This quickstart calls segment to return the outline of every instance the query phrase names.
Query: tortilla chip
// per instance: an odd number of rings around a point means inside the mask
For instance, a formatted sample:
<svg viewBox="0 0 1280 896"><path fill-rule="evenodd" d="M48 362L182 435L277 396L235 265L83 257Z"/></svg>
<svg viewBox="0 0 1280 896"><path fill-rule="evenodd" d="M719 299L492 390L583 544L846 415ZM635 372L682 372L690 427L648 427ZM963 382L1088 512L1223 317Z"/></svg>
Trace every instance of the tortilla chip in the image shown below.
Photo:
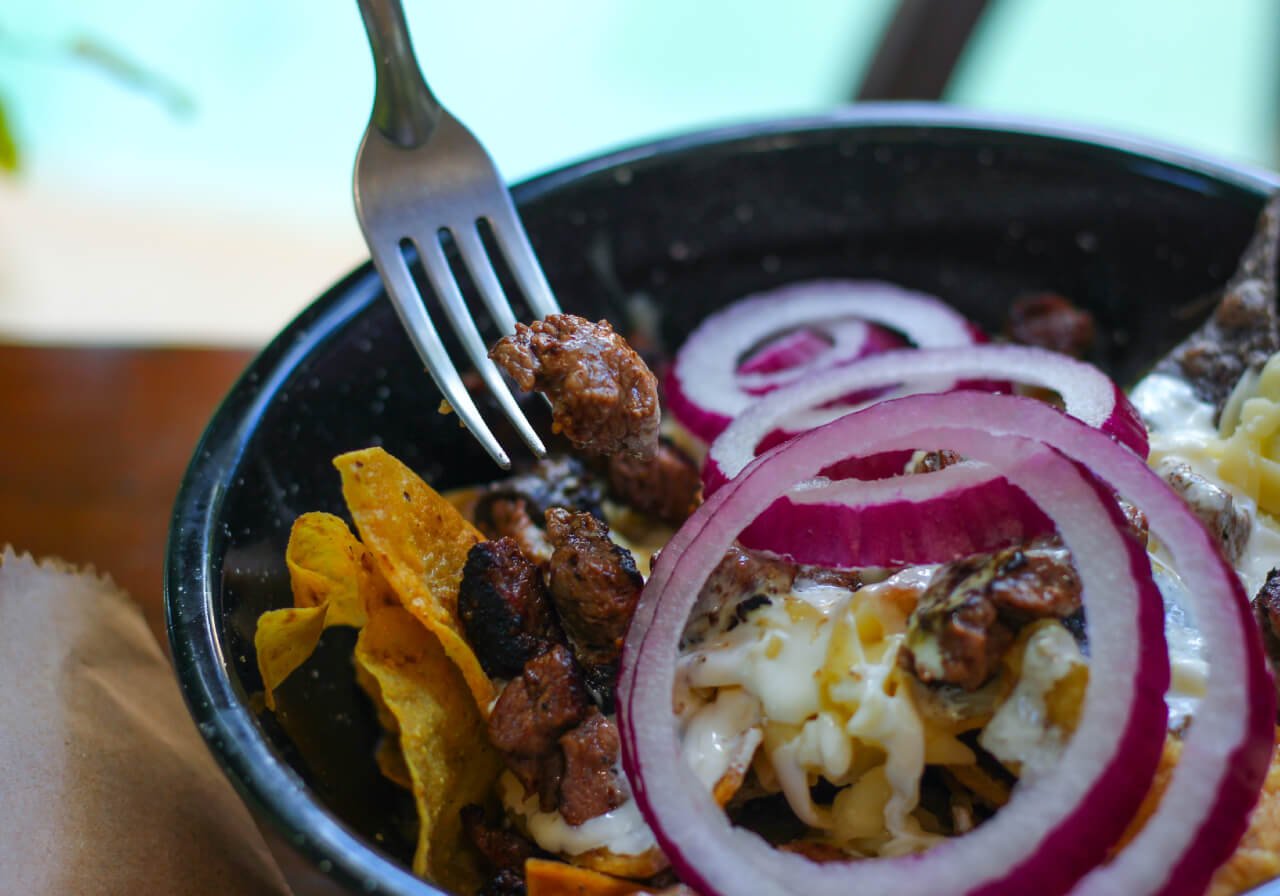
<svg viewBox="0 0 1280 896"><path fill-rule="evenodd" d="M527 896L625 896L646 891L646 885L630 880L626 880L567 864L560 861L531 858L526 861L524 870Z"/></svg>
<svg viewBox="0 0 1280 896"><path fill-rule="evenodd" d="M1215 873L1206 896L1232 896L1249 890L1280 875L1280 755L1274 753L1259 799L1250 816L1248 826L1234 853ZM1172 777L1182 751L1182 741L1171 733L1166 739L1152 786L1137 814L1113 854L1131 841L1154 813ZM1280 744L1280 727L1276 731L1276 741Z"/></svg>
<svg viewBox="0 0 1280 896"><path fill-rule="evenodd" d="M356 538L342 519L329 513L312 512L299 516L293 524L286 552L287 561L295 607L313 607L328 603L329 611L325 626L346 625L359 628L364 625L367 614L365 606L382 586L376 574L372 556Z"/></svg>
<svg viewBox="0 0 1280 896"><path fill-rule="evenodd" d="M382 729L391 734L399 734L399 723L384 701L378 681L371 671L364 666L359 655L355 655L353 659L356 683L366 694L374 705L378 722Z"/></svg>
<svg viewBox="0 0 1280 896"><path fill-rule="evenodd" d="M379 447L343 454L333 460L342 477L344 497L365 546L372 552L378 570L406 608L438 639L445 652L462 673L478 707L485 716L497 692L465 638L457 613L457 594L467 553L483 537L450 503L401 462Z"/></svg>
<svg viewBox="0 0 1280 896"><path fill-rule="evenodd" d="M325 627L327 606L323 604L315 607L287 608L265 612L259 618L254 640L260 674L263 682L265 703L268 709L275 710L274 690L311 656Z"/></svg>
<svg viewBox="0 0 1280 896"><path fill-rule="evenodd" d="M383 701L399 723L402 754L409 773L420 822L419 839L413 862L413 872L453 892L473 892L485 881L478 858L470 848L461 824L460 809L470 803L485 803L504 764L488 740L486 727L460 671L446 655L437 639L402 607L375 608L356 643L356 660L376 679Z"/></svg>
<svg viewBox="0 0 1280 896"><path fill-rule="evenodd" d="M572 857L572 861L583 868L613 876L641 880L649 878L667 868L669 864L664 854L655 846L637 855L622 855L613 853L605 846Z"/></svg>
<svg viewBox="0 0 1280 896"><path fill-rule="evenodd" d="M412 790L412 778L401 747L398 735L386 734L379 741L375 754L375 761L382 775L398 786L406 790Z"/></svg>

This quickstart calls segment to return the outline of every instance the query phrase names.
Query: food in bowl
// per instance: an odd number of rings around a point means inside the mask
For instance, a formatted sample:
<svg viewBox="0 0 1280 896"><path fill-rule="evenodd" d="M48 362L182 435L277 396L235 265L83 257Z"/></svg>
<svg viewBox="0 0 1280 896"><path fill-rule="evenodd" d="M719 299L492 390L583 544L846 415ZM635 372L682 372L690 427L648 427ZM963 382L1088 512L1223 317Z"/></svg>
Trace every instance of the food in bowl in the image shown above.
<svg viewBox="0 0 1280 896"><path fill-rule="evenodd" d="M677 355L666 394L679 423L655 459L556 460L513 479L442 497L383 451L361 450L337 459L358 541L341 519L303 516L288 549L296 606L263 616L258 648L267 690L300 664L326 623L361 627L354 659L386 732L379 765L414 791L421 824L415 870L446 887L501 892L645 892L685 883L710 892L1000 887L1089 888L1201 892L1210 884L1231 893L1275 873L1273 807L1265 801L1235 855L1273 751L1274 696L1240 580L1259 593L1259 619L1270 625L1269 576L1271 405L1275 403L1274 233L1265 225L1212 322L1134 393L1139 411L1095 368L1043 349L989 345L942 302L878 283L823 283L746 301L708 320ZM1040 300L1022 305L1012 333L1038 318L1059 347L1077 345L1082 324L1068 304ZM1147 469L1148 448L1174 489Z"/></svg>

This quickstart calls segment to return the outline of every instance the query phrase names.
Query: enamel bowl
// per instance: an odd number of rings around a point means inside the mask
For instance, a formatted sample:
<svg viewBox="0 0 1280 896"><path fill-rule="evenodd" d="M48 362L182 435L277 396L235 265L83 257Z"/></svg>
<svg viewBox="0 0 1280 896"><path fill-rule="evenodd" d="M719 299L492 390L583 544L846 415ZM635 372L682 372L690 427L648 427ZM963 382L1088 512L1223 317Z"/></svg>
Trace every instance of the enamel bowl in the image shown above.
<svg viewBox="0 0 1280 896"><path fill-rule="evenodd" d="M791 280L845 276L885 279L942 296L988 329L999 329L1009 300L1028 291L1054 290L1091 309L1101 326L1094 361L1127 385L1209 312L1212 291L1231 274L1265 195L1280 183L1272 174L1233 167L1167 148L1069 128L912 105L859 107L809 119L768 122L678 137L579 162L522 184L513 191L536 249L564 309L629 327L647 322L668 349L709 312L738 297ZM354 683L349 656L355 636L342 628L328 631L316 656L279 690L280 713L263 712L253 646L256 617L291 601L284 552L292 519L308 510L344 512L333 455L381 444L440 489L492 479L496 469L454 418L437 414L440 396L415 356L367 263L323 295L271 342L227 396L199 444L176 502L168 550L166 592L169 633L177 674L199 730L260 824L297 893L438 893L409 874L414 818L411 799L380 776L372 760L377 729L372 709ZM499 439L515 450L519 439L499 428Z"/></svg>

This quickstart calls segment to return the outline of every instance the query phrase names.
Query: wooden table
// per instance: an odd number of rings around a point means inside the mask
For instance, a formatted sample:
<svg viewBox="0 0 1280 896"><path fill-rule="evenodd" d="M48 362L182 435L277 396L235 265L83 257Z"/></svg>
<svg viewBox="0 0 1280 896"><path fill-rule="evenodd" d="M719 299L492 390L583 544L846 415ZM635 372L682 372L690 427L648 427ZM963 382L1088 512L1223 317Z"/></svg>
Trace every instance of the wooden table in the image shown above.
<svg viewBox="0 0 1280 896"><path fill-rule="evenodd" d="M0 542L40 557L50 556L107 573L139 602L156 637L165 645L163 617L163 564L169 517L178 486L198 439L219 402L255 353L247 350L47 347L0 344Z"/></svg>

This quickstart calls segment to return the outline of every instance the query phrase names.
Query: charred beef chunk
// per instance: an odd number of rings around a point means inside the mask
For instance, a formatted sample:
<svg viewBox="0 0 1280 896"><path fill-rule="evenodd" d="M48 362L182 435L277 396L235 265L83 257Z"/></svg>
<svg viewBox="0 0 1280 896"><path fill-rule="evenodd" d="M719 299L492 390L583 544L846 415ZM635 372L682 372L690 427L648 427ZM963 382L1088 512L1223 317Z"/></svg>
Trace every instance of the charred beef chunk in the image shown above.
<svg viewBox="0 0 1280 896"><path fill-rule="evenodd" d="M1039 293L1018 298L1011 304L1006 324L1006 336L1015 343L1043 348L1081 359L1090 352L1094 344L1096 329L1092 315L1061 296L1053 293Z"/></svg>
<svg viewBox="0 0 1280 896"><path fill-rule="evenodd" d="M1247 370L1259 370L1280 347L1280 318L1277 314L1277 244L1280 239L1280 196L1279 192L1269 200L1260 217L1253 237L1211 317L1157 366L1156 371L1189 380L1200 399L1216 404L1218 415L1239 378Z"/></svg>
<svg viewBox="0 0 1280 896"><path fill-rule="evenodd" d="M942 566L935 573L910 619L903 657L904 663L922 682L951 684L975 691L993 675L1020 627L1037 618L1067 618L1081 609L1080 583L1067 550L1054 538L989 554L971 556Z"/></svg>
<svg viewBox="0 0 1280 896"><path fill-rule="evenodd" d="M489 355L524 391L542 391L552 402L553 427L584 453L600 455L624 452L641 459L650 459L657 453L660 412L656 377L632 348L604 321L593 323L575 315L555 314L529 325L517 324L516 332L498 341Z"/></svg>
<svg viewBox="0 0 1280 896"><path fill-rule="evenodd" d="M560 786L564 771L564 755L558 748L544 755L532 758L518 757L509 755L505 757L508 768L522 785L527 793L537 797L540 811L549 813L557 810L558 806Z"/></svg>
<svg viewBox="0 0 1280 896"><path fill-rule="evenodd" d="M492 677L506 679L519 675L527 662L563 640L562 635L539 568L525 556L515 539L505 537L492 541L479 542L469 550L458 594L458 612L467 638L486 673Z"/></svg>
<svg viewBox="0 0 1280 896"><path fill-rule="evenodd" d="M485 521L480 527L489 538L509 538L515 541L524 555L540 566L545 566L553 550L542 529L529 514L525 500L521 498L494 497L485 503Z"/></svg>
<svg viewBox="0 0 1280 896"><path fill-rule="evenodd" d="M640 511L677 526L684 522L696 506L701 487L701 479L698 468L691 458L671 442L662 439L653 460L641 460L626 454L614 454L608 460L608 479L611 492L622 502Z"/></svg>
<svg viewBox="0 0 1280 896"><path fill-rule="evenodd" d="M1234 565L1242 555L1252 527L1251 515L1246 508L1238 506L1230 493L1197 474L1186 464L1167 457L1157 465L1156 471L1183 499L1222 548L1225 557Z"/></svg>
<svg viewBox="0 0 1280 896"><path fill-rule="evenodd" d="M750 611L769 604L774 598L789 594L801 570L797 565L783 559L733 546L709 576L699 593L683 635L683 646L703 641L711 631L735 625L745 621ZM721 616L726 611L735 614L733 618L725 619Z"/></svg>
<svg viewBox="0 0 1280 896"><path fill-rule="evenodd" d="M1138 507L1122 497L1117 497L1118 505L1130 531L1141 544L1146 546L1149 538L1149 528L1146 516Z"/></svg>
<svg viewBox="0 0 1280 896"><path fill-rule="evenodd" d="M925 473L936 472L960 462L962 458L957 452L947 449L926 452L916 459L911 468L910 473Z"/></svg>
<svg viewBox="0 0 1280 896"><path fill-rule="evenodd" d="M546 511L554 506L585 512L601 517L605 483L576 458L561 455L537 461L529 469L489 486L477 501L475 514L478 526L490 536L512 534L506 531L492 531L497 522L494 517L493 503L501 500L524 501L528 515L540 526Z"/></svg>
<svg viewBox="0 0 1280 896"><path fill-rule="evenodd" d="M557 645L525 663L522 673L505 686L494 706L488 721L489 740L501 751L510 756L534 759L546 755L555 748L560 736L580 723L587 715L590 704L578 667L567 648Z"/></svg>
<svg viewBox="0 0 1280 896"><path fill-rule="evenodd" d="M474 516L479 527L490 539L508 536L516 540L527 557L544 567L553 550L542 528L546 509L562 507L603 517L602 503L606 484L579 460L568 456L559 456L536 462L526 471L492 485L477 499Z"/></svg>
<svg viewBox="0 0 1280 896"><path fill-rule="evenodd" d="M619 785L614 767L618 759L620 744L618 732L614 724L594 708L583 723L559 738L564 758L564 771L560 786L559 810L565 821L572 825L578 825L618 807L625 801L626 795Z"/></svg>
<svg viewBox="0 0 1280 896"><path fill-rule="evenodd" d="M526 896L527 890L524 878L522 873L513 869L502 869L477 892L477 896Z"/></svg>
<svg viewBox="0 0 1280 896"><path fill-rule="evenodd" d="M549 589L563 627L601 705L611 706L613 683L622 644L644 583L629 552L610 540L608 525L589 514L551 508L546 515L546 530L554 549L549 565Z"/></svg>
<svg viewBox="0 0 1280 896"><path fill-rule="evenodd" d="M796 591L816 587L838 588L849 591L855 591L861 588L863 584L861 574L856 570L846 570L815 566L801 565L797 570L794 585Z"/></svg>
<svg viewBox="0 0 1280 896"><path fill-rule="evenodd" d="M537 848L529 839L514 829L491 825L487 822L484 809L480 805L471 804L463 808L460 813L464 831L467 838L492 868L500 870L508 869L522 871L526 860L538 853Z"/></svg>
<svg viewBox="0 0 1280 896"><path fill-rule="evenodd" d="M1276 681L1277 696L1280 697L1280 568L1273 568L1268 574L1266 580L1252 602L1255 619L1261 631L1263 645Z"/></svg>

